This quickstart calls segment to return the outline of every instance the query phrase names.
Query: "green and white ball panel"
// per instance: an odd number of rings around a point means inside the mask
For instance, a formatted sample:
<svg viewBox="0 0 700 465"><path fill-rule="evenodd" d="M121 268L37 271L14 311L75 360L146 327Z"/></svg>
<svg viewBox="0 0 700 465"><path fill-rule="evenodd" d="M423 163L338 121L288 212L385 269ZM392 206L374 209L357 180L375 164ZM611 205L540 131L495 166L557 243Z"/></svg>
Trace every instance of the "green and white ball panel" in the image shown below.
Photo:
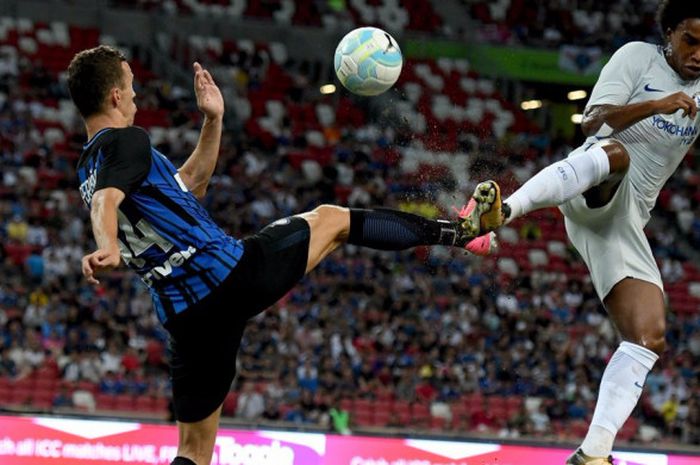
<svg viewBox="0 0 700 465"><path fill-rule="evenodd" d="M377 95L389 89L397 80L400 74L403 61L400 49L394 38L381 29L370 27L356 29L347 34L340 42L336 50L334 59L335 71L341 83L350 91L359 95L368 96Z"/></svg>

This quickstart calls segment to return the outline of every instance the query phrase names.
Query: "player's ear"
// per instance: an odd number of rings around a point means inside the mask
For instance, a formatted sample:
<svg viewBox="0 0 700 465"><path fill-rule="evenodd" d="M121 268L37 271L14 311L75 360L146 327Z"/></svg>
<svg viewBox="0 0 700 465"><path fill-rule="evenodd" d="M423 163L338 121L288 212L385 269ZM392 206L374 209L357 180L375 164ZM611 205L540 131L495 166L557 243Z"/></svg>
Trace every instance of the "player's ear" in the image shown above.
<svg viewBox="0 0 700 465"><path fill-rule="evenodd" d="M110 92L110 99L109 103L111 108L115 108L119 106L120 103L123 96L121 89L118 87L113 87Z"/></svg>

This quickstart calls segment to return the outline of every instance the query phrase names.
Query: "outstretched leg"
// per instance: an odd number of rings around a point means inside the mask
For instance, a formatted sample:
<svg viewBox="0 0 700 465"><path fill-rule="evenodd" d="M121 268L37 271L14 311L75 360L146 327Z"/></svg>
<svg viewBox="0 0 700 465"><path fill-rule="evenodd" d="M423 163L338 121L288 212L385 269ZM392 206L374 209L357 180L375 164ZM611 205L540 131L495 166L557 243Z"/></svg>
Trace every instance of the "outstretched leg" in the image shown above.
<svg viewBox="0 0 700 465"><path fill-rule="evenodd" d="M298 215L307 221L311 229L309 246L307 273L316 267L321 260L345 242L356 245L382 250L402 250L423 245L444 245L466 248L470 251L474 251L469 245L476 236L468 232L460 221L433 220L402 211L389 209L352 209L330 205L321 205L312 211ZM486 247L486 253L493 242L492 235L478 240L482 249ZM480 243L487 241L486 245Z"/></svg>
<svg viewBox="0 0 700 465"><path fill-rule="evenodd" d="M583 193L590 208L595 208L606 204L612 197L629 166L629 155L622 144L613 140L607 140L593 146L581 153L574 154L543 169L534 176L503 202L504 219L506 223L537 209L560 205Z"/></svg>

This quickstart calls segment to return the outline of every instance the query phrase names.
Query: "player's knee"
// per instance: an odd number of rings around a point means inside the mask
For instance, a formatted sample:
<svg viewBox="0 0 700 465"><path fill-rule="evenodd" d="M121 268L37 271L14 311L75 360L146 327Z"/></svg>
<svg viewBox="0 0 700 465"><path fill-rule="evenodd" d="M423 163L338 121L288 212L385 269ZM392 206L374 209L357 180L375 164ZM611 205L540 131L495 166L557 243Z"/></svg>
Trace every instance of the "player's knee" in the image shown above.
<svg viewBox="0 0 700 465"><path fill-rule="evenodd" d="M625 173L628 169L630 165L630 158L627 150L621 142L614 140L610 140L604 143L602 147L608 155L608 157L610 164L610 173Z"/></svg>
<svg viewBox="0 0 700 465"><path fill-rule="evenodd" d="M666 336L665 338L666 328L665 321L662 320L648 326L635 337L635 343L659 355L660 355L666 350Z"/></svg>
<svg viewBox="0 0 700 465"><path fill-rule="evenodd" d="M317 217L320 222L325 225L330 225L337 229L337 235L342 236L344 233L346 236L349 231L349 219L350 217L348 208L327 204L322 204L312 211Z"/></svg>
<svg viewBox="0 0 700 465"><path fill-rule="evenodd" d="M316 212L319 216L329 217L338 216L347 214L347 208L329 204L322 204L317 207L312 211Z"/></svg>
<svg viewBox="0 0 700 465"><path fill-rule="evenodd" d="M666 340L664 332L659 332L651 336L649 340L642 342L645 347L658 355L662 355L666 348Z"/></svg>

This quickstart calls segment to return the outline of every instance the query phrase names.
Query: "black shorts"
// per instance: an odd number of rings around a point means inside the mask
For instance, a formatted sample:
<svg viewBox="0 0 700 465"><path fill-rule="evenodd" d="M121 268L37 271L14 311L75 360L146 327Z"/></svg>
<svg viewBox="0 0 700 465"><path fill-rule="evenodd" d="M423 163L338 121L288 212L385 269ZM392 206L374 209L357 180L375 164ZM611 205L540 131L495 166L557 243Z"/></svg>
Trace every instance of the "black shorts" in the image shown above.
<svg viewBox="0 0 700 465"><path fill-rule="evenodd" d="M176 420L183 422L195 422L205 419L223 403L235 376L236 357L247 320L261 312L276 302L298 283L305 274L308 256L310 233L309 224L303 219L296 216L279 220L267 226L258 233L243 240L244 252L240 261L221 285L201 301L167 321L165 325L170 334L171 377Z"/></svg>

